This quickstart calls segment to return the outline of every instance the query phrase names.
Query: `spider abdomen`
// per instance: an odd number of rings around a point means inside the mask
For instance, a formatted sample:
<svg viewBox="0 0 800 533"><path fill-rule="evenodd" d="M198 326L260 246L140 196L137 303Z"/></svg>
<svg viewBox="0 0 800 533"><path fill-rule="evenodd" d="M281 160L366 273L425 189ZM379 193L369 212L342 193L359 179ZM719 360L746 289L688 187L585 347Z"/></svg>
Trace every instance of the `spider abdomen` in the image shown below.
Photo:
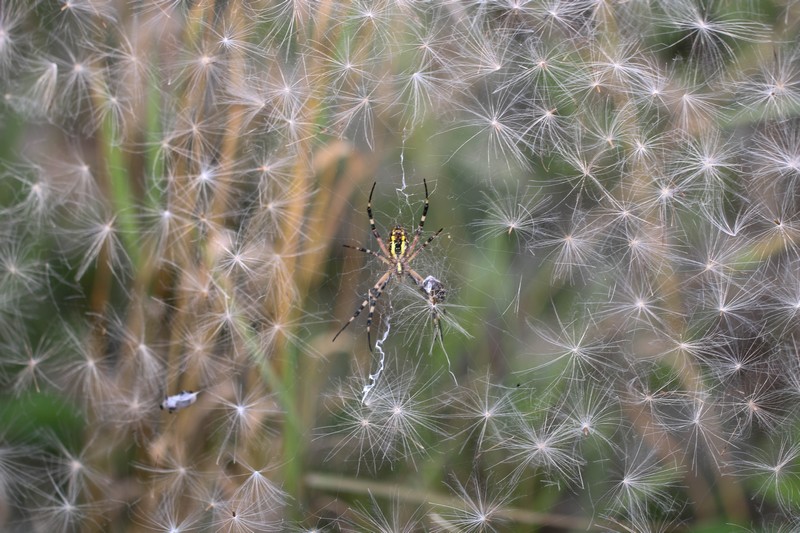
<svg viewBox="0 0 800 533"><path fill-rule="evenodd" d="M397 226L390 232L390 241L389 250L393 259L397 261L405 257L407 248L407 232L402 226ZM402 272L400 265L398 263L398 272Z"/></svg>

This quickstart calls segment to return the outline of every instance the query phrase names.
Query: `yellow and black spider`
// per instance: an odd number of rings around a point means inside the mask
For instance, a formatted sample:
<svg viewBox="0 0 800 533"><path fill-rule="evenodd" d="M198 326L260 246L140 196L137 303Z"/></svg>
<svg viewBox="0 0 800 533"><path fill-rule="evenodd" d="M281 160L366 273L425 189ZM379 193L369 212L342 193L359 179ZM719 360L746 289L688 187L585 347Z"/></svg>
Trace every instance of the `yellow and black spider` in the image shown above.
<svg viewBox="0 0 800 533"><path fill-rule="evenodd" d="M341 332L369 305L368 317L366 326L369 349L372 350L370 330L377 301L393 276L401 277L405 275L409 276L430 302L434 312L434 324L441 338L441 327L439 323L436 304L444 300L445 290L437 279L438 286L431 287L430 282L426 282L421 275L411 268L410 264L420 252L443 231L443 227L437 231L418 247L419 240L422 234L429 206L427 182L423 180L425 191L425 199L421 218L413 239L409 244L407 231L400 225L394 227L389 234L388 248L376 228L372 210L371 202L376 183L372 187L367 205L367 211L372 233L379 245L379 252L362 247L352 246L345 244L344 247L355 249L373 256L389 267L369 291L367 296L349 320L337 333L333 338L334 342Z"/></svg>

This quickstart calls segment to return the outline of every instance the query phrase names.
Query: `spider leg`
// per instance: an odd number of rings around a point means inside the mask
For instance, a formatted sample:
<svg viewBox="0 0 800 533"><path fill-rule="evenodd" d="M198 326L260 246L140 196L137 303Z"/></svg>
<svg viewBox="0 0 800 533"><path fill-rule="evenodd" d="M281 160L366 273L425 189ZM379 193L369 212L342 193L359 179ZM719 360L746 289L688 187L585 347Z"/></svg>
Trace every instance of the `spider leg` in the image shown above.
<svg viewBox="0 0 800 533"><path fill-rule="evenodd" d="M404 272L412 279L424 294L425 292L422 286L423 280L422 276L413 269L408 266L404 267Z"/></svg>
<svg viewBox="0 0 800 533"><path fill-rule="evenodd" d="M417 249L413 251L409 257L405 260L406 264L410 263L413 259L433 241L443 230L443 228L441 228L432 235Z"/></svg>
<svg viewBox="0 0 800 533"><path fill-rule="evenodd" d="M422 233L427 214L429 207L428 191L427 184L425 179L423 179L423 182L425 190L425 197L423 211L413 240L409 248L410 251L413 251L415 247L418 242L419 238Z"/></svg>
<svg viewBox="0 0 800 533"><path fill-rule="evenodd" d="M372 210L371 203L372 198L377 182L374 182L369 196L367 207L367 211L371 228L372 233L376 240L382 253L383 253L385 257L392 257L388 250L376 227Z"/></svg>
<svg viewBox="0 0 800 533"><path fill-rule="evenodd" d="M390 270L381 277L376 284L370 291L372 298L369 309L366 328L367 330L368 348L372 352L371 334L370 330L373 316L377 301L390 279L394 271Z"/></svg>
<svg viewBox="0 0 800 533"><path fill-rule="evenodd" d="M346 244L342 245L347 248L354 249L366 253L375 257L380 260L388 266L394 267L394 263L393 263L379 253L375 251L363 247L357 246L353 246Z"/></svg>
<svg viewBox="0 0 800 533"><path fill-rule="evenodd" d="M370 350L371 350L370 327L371 321L375 306L375 302L380 295L383 289L386 285L393 271L391 270L382 275L373 287L369 289L367 297L360 305L348 321L341 328L332 339L332 342L353 322L368 305L370 306L369 312L369 316L367 325L368 341L370 341ZM378 294L373 298L374 293Z"/></svg>

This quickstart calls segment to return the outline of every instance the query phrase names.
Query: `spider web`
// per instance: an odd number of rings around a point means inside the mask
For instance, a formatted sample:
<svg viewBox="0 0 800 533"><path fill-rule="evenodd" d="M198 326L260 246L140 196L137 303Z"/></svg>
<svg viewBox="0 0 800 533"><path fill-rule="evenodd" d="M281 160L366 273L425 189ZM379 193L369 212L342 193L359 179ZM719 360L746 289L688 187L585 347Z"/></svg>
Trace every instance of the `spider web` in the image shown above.
<svg viewBox="0 0 800 533"><path fill-rule="evenodd" d="M366 403L369 393L373 390L385 368L386 355L383 346L391 330L391 325L390 314L386 314L383 321L385 326L384 332L380 339L377 340L375 344L375 349L379 355L379 361L378 368L374 373L370 373L368 377L368 382L364 386L362 390L362 397L361 402L363 406Z"/></svg>

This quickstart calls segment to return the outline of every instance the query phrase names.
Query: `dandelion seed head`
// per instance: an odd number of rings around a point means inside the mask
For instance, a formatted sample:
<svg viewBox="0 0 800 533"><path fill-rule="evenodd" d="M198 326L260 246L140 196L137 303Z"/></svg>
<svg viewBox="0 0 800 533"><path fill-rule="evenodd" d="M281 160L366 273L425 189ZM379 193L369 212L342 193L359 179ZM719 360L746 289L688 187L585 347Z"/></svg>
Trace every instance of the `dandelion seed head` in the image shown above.
<svg viewBox="0 0 800 533"><path fill-rule="evenodd" d="M436 481L434 464L452 468L452 505L425 504L425 526L442 531L497 531L499 518L522 516L505 493L520 495L519 506L569 503L510 490L529 477L572 491L591 508L584 531L606 520L622 529L658 529L695 515L694 491L680 488L682 462L709 475L746 475L724 503L763 494L771 513L797 514L782 479L796 479L797 448L785 434L798 415L783 396L798 396L795 341L798 310L796 192L800 183L800 131L794 118L800 102L793 10L763 10L758 2L524 2L447 4L366 1L319 10L314 2L139 2L127 10L108 0L62 0L54 11L41 2L6 1L0 8L0 63L7 106L0 114L26 123L21 140L40 134L53 165L21 142L21 172L0 162L0 257L0 383L17 395L41 389L82 411L88 440L113 424L114 438L93 441L89 459L61 453L58 470L37 452L20 462L34 474L3 476L24 481L11 490L12 511L41 529L118 529L118 515L93 500L108 489L70 484L134 444L149 470L130 485L123 470L113 474L149 530L291 530L298 525L273 520L307 511L297 502L274 496L270 471L244 465L257 457L293 454L282 445L327 418L315 442L302 447L308 473L318 471L319 449L344 480L367 466L377 479L398 471L410 482L417 466L428 481ZM447 188L454 246L417 263L421 280L452 267L450 286L469 301L448 307L423 300L425 285L408 284L428 324L432 309L445 321L474 315L475 346L447 339L420 358L406 340L424 329L395 319L386 343L388 360L419 366L382 374L364 399L364 380L375 368L357 370L352 392L326 396L328 378L339 370L292 365L295 354L327 354L318 340L328 312L351 287L332 282L338 244L349 237L350 195L369 174L396 181L404 218L406 173L428 173L434 160L442 181L463 174L469 187ZM327 508L352 530L403 530L379 505L356 512L365 495L333 493ZM90 326L63 358L14 340L16 334L38 332L50 316ZM158 420L150 412L159 397L185 386L204 389L203 407ZM620 467L619 481L604 496L589 462ZM372 324L402 316L403 299L387 292ZM528 392L489 383L520 371L534 384ZM452 392L430 378L455 354ZM486 201L467 218L459 210L486 190ZM299 377L302 396L285 393L281 380ZM480 364L492 371L473 384L465 369ZM440 461L456 445L465 461ZM348 365L320 355L314 365ZM324 396L328 414L308 408ZM498 457L503 478L489 481ZM470 350L501 346L473 359ZM357 354L349 364L375 363ZM534 506L541 517L555 511Z"/></svg>

